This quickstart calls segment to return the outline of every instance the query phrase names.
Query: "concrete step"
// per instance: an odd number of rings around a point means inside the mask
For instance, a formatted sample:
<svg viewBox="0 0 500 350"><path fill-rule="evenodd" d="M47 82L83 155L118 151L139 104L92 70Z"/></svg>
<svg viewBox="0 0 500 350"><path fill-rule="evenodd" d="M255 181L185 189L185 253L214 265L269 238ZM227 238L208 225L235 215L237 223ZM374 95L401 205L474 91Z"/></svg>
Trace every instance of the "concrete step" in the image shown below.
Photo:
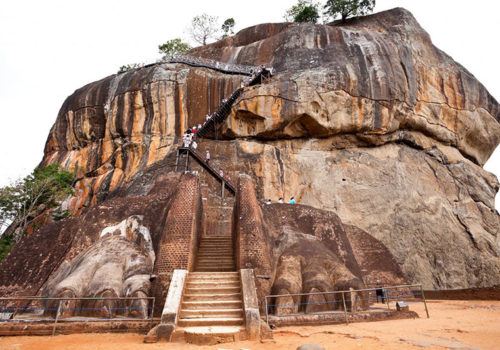
<svg viewBox="0 0 500 350"><path fill-rule="evenodd" d="M200 252L197 256L197 258L211 258L215 259L220 258L234 258L232 252L230 253L208 253L202 252L200 255Z"/></svg>
<svg viewBox="0 0 500 350"><path fill-rule="evenodd" d="M234 266L234 260L229 261L214 261L216 260L210 261L206 261L197 261L197 265L201 265L220 266L226 267L227 266Z"/></svg>
<svg viewBox="0 0 500 350"><path fill-rule="evenodd" d="M199 278L189 279L189 277L186 281L186 285L189 286L217 286L221 285L228 286L240 286L240 282L239 278L235 277L231 277L231 279L211 279Z"/></svg>
<svg viewBox="0 0 500 350"><path fill-rule="evenodd" d="M188 279L186 283L186 287L189 288L203 288L224 287L239 287L241 286L240 281L235 279L233 280L228 281L224 280L217 281L203 280L190 280Z"/></svg>
<svg viewBox="0 0 500 350"><path fill-rule="evenodd" d="M241 293L209 293L207 294L184 294L184 300L187 301L204 301L223 300L232 301L241 299Z"/></svg>
<svg viewBox="0 0 500 350"><path fill-rule="evenodd" d="M212 282L216 283L221 282L240 282L240 278L239 275L230 276L224 277L220 277L215 275L208 275L204 276L203 275L199 275L195 276L188 276L187 282ZM194 273L198 273L193 271L190 275ZM213 272L213 274L216 274L218 272Z"/></svg>
<svg viewBox="0 0 500 350"><path fill-rule="evenodd" d="M180 313L180 318L188 319L189 318L232 318L243 317L243 309L239 308L240 309L182 309Z"/></svg>
<svg viewBox="0 0 500 350"><path fill-rule="evenodd" d="M212 262L234 262L234 258L231 256L201 256L203 257L199 257L197 261Z"/></svg>
<svg viewBox="0 0 500 350"><path fill-rule="evenodd" d="M202 272L227 272L236 270L235 266L233 265L226 265L222 266L214 265L202 264L196 266L196 270Z"/></svg>
<svg viewBox="0 0 500 350"><path fill-rule="evenodd" d="M210 318L192 319L188 319L180 318L178 321L179 326L183 327L204 326L231 326L242 325L244 321L243 317L235 317L233 318Z"/></svg>
<svg viewBox="0 0 500 350"><path fill-rule="evenodd" d="M198 253L197 258L201 258L202 257L206 259L210 259L229 258L234 258L232 252L223 253L221 252L209 252L211 253L201 251L201 252Z"/></svg>
<svg viewBox="0 0 500 350"><path fill-rule="evenodd" d="M241 309L243 306L242 300L206 300L204 301L183 301L182 304L181 309L187 309L191 310L196 309L205 309L210 308L219 309Z"/></svg>
<svg viewBox="0 0 500 350"><path fill-rule="evenodd" d="M240 278L239 273L240 272L235 271L233 272L211 272L213 273L207 272L191 272L188 274L188 278L212 279L223 279L233 277Z"/></svg>
<svg viewBox="0 0 500 350"><path fill-rule="evenodd" d="M204 345L211 345L225 343L229 343L247 340L248 336L244 326L201 326L197 327L177 327L172 336L172 341L180 342L184 340L187 344Z"/></svg>
<svg viewBox="0 0 500 350"><path fill-rule="evenodd" d="M234 287L230 286L208 287L191 287L187 286L185 292L187 294L218 294L229 293L227 294L234 293L240 293L241 291L241 287L239 286Z"/></svg>

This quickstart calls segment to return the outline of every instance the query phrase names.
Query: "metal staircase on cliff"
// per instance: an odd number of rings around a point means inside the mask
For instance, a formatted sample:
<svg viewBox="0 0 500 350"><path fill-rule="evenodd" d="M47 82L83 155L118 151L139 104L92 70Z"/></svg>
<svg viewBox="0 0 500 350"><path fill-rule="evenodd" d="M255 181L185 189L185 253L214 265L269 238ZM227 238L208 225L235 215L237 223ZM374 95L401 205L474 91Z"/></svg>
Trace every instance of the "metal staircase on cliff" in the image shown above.
<svg viewBox="0 0 500 350"><path fill-rule="evenodd" d="M270 78L274 73L274 68L270 67L266 67L263 65L259 66L243 65L226 63L205 58L186 55L179 55L169 61L172 63L180 63L198 67L202 67L219 71L230 74L246 75L250 77L243 82L241 87L232 92L230 96L222 102L217 110L213 113L211 118L205 122L201 128L196 133L197 136L206 138L217 137L217 127L221 125L230 113L232 105L241 94L245 87L261 84L265 80Z"/></svg>
<svg viewBox="0 0 500 350"><path fill-rule="evenodd" d="M218 181L221 183L223 192L226 189L234 195L235 195L236 191L234 187L230 183L226 182L224 178L220 176L218 172L212 167L204 161L201 155L193 150L189 148L183 147L179 147L177 151L176 160L175 170L176 172L181 165L182 160L182 155L185 155L184 162L184 168L186 172L189 167L189 156L196 160L204 169Z"/></svg>
<svg viewBox="0 0 500 350"><path fill-rule="evenodd" d="M179 55L172 59L170 63L180 63L198 67L203 67L216 70L223 72L232 74L249 75L250 77L242 83L241 87L232 92L228 98L223 100L219 107L205 123L196 132L196 137L203 137L208 138L213 137L217 137L217 129L226 119L230 113L233 104L241 94L245 87L256 85L271 77L274 71L273 67L240 65L225 63L205 58L186 55ZM189 148L183 147L179 147L177 151L176 158L175 171L178 171L182 155L185 155L185 159L184 170L187 171L189 166L189 156L193 157L199 164L203 167L218 181L222 183L222 192L226 187L234 196L235 192L234 187L219 176L218 172L208 164L204 160L198 153Z"/></svg>
<svg viewBox="0 0 500 350"><path fill-rule="evenodd" d="M222 197L218 196L215 191L205 193L204 203L205 223L204 233L200 239L194 272L189 272L183 290L178 319L178 328L175 333L179 338L181 333L186 341L203 345L204 338L211 337L219 341L223 339L243 340L247 337L241 275L236 269L231 221L233 205L229 211L227 202L234 199L224 199L225 188L234 196L237 190L228 182L193 149L186 147L179 147L177 151L175 168L176 172L183 165L186 172L189 168L189 158L191 157L222 185ZM264 67L257 67L225 64L216 61L188 56L177 56L172 62L213 69L233 74L245 74L251 76L221 104L218 109L202 127L196 131L196 137L217 137L217 129L226 119L230 113L232 105L241 94L246 86L258 84L272 75L272 70Z"/></svg>

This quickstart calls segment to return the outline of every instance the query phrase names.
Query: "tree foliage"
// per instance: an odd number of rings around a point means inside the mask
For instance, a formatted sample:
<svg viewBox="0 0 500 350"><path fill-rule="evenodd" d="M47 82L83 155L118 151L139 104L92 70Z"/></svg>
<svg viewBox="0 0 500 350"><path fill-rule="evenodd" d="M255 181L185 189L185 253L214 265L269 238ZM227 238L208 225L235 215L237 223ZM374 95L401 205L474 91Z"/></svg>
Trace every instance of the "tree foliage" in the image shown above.
<svg viewBox="0 0 500 350"><path fill-rule="evenodd" d="M234 33L235 20L232 18L227 18L223 23L221 27L222 33L223 31L222 38L235 34Z"/></svg>
<svg viewBox="0 0 500 350"><path fill-rule="evenodd" d="M16 228L14 236L15 241L19 241L31 222L35 218L44 211L51 208L57 207L62 199L68 195L73 194L72 185L74 178L70 172L60 169L59 164L52 164L44 167L35 169L32 173L23 179L17 181L13 184L0 189L0 219L3 225L11 224Z"/></svg>
<svg viewBox="0 0 500 350"><path fill-rule="evenodd" d="M208 41L216 38L219 31L218 17L214 16L210 16L207 14L202 14L193 18L190 26L188 29L190 35L193 40L202 45L206 45Z"/></svg>
<svg viewBox="0 0 500 350"><path fill-rule="evenodd" d="M12 235L5 235L1 237L0 238L0 261L7 255L14 245L14 240Z"/></svg>
<svg viewBox="0 0 500 350"><path fill-rule="evenodd" d="M320 16L319 12L319 8L320 4L316 2L309 0L299 0L298 3L290 8L285 12L284 19L289 22L304 22L317 23Z"/></svg>
<svg viewBox="0 0 500 350"><path fill-rule="evenodd" d="M375 6L376 0L327 0L327 1L324 7L325 11L324 14L334 19L340 15L342 21L344 22L348 17L357 16L362 16L372 12Z"/></svg>
<svg viewBox="0 0 500 350"><path fill-rule="evenodd" d="M302 22L317 23L319 16L318 9L312 6L306 6L302 11L297 14L294 19L294 22Z"/></svg>
<svg viewBox="0 0 500 350"><path fill-rule="evenodd" d="M167 61L179 54L183 54L191 49L191 46L187 43L183 42L180 38L175 38L164 43L158 46L159 53L163 55L162 58L163 61Z"/></svg>

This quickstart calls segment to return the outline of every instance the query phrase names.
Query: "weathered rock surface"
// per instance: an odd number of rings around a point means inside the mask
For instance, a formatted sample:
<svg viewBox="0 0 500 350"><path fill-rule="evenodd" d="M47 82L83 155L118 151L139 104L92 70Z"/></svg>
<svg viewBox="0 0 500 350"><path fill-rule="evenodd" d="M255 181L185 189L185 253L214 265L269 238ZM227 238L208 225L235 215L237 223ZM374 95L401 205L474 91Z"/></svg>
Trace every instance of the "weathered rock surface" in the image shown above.
<svg viewBox="0 0 500 350"><path fill-rule="evenodd" d="M386 137L400 130L421 132L440 142L454 146L467 157L483 165L500 140L500 112L497 102L469 72L433 45L429 36L408 11L399 8L353 21L346 25L277 24L252 27L214 44L194 49L194 54L231 62L253 64L272 64L279 74L270 83L248 90L234 108L235 116L228 124L227 134L233 136L255 136L264 138L323 137L334 135L368 134Z"/></svg>
<svg viewBox="0 0 500 350"><path fill-rule="evenodd" d="M236 102L221 135L224 141L201 140L199 150L211 149L213 164L235 179L244 172L254 179L258 199L294 196L302 206L261 207L268 248L277 241L279 249L268 255L272 281L262 283L261 290L272 291L275 275L286 290L318 290L341 287L340 280L329 275L337 268L351 278L347 286L354 286L357 278L370 285L379 278L389 283L403 279L411 283L423 283L426 289L479 287L500 284L500 218L494 207L494 197L499 188L498 179L481 168L500 141L500 110L496 99L463 67L433 45L429 36L406 9L395 9L340 25L266 24L253 27L211 45L194 49L190 54L243 64L270 64L278 73L264 84L247 88ZM57 162L76 172L75 196L63 203L77 217L48 225L24 240L0 265L1 294L37 294L64 260L69 262L97 242L101 231L134 215L144 215L143 225L149 229L156 256L168 214L172 195L179 185L179 177L173 172L178 138L187 127L203 122L205 114L215 110L220 100L237 88L244 77L178 64L158 64L108 77L80 88L64 102L48 138L42 164ZM341 230L320 228L304 229L304 223L341 222ZM317 260L306 261L312 251L323 252L330 267Z"/></svg>

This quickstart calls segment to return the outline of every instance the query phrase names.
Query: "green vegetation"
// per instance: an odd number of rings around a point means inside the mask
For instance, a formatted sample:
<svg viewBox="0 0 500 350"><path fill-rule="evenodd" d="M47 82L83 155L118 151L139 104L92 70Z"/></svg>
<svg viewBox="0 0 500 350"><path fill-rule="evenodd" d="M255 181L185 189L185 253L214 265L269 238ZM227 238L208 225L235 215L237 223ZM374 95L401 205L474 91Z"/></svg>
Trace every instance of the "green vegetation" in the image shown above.
<svg viewBox="0 0 500 350"><path fill-rule="evenodd" d="M222 38L224 38L233 34L234 34L234 32L235 20L232 18L227 18L223 23L221 27L222 33L223 31Z"/></svg>
<svg viewBox="0 0 500 350"><path fill-rule="evenodd" d="M127 71L131 69L135 69L140 68L144 66L144 63L135 63L131 64L123 65L119 68L118 73L122 73Z"/></svg>
<svg viewBox="0 0 500 350"><path fill-rule="evenodd" d="M5 235L0 238L0 261L7 255L14 245L15 242L12 235Z"/></svg>
<svg viewBox="0 0 500 350"><path fill-rule="evenodd" d="M327 1L324 7L325 11L325 15L330 17L334 19L340 16L343 23L348 17L358 16L362 16L367 14L373 12L375 5L376 0L327 0Z"/></svg>
<svg viewBox="0 0 500 350"><path fill-rule="evenodd" d="M9 234L13 236L14 241L18 242L22 237L28 227L37 216L49 209L57 207L62 199L73 193L72 184L74 180L72 173L61 169L59 164L52 164L44 167L35 169L31 174L9 186L0 188L0 224L3 226L11 225Z"/></svg>
<svg viewBox="0 0 500 350"><path fill-rule="evenodd" d="M304 22L317 23L320 17L319 10L318 11L320 4L309 0L299 0L298 3L286 11L284 17L286 21L291 22Z"/></svg>
<svg viewBox="0 0 500 350"><path fill-rule="evenodd" d="M180 38L175 38L164 43L158 46L159 53L163 55L162 58L163 61L167 61L179 54L183 54L191 49L191 46L187 43L183 42Z"/></svg>

